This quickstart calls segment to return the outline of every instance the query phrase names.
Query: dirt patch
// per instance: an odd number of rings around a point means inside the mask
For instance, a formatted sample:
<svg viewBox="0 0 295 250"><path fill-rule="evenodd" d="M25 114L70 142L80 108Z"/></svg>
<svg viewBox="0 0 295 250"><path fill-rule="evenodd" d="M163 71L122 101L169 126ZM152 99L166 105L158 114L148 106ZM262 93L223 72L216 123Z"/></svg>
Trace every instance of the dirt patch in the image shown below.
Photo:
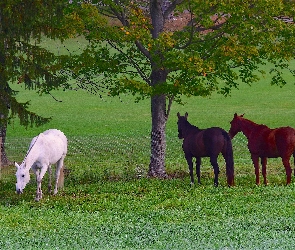
<svg viewBox="0 0 295 250"><path fill-rule="evenodd" d="M167 172L168 177L166 178L168 179L183 179L187 177L189 175L187 171L179 170L173 170L175 171Z"/></svg>

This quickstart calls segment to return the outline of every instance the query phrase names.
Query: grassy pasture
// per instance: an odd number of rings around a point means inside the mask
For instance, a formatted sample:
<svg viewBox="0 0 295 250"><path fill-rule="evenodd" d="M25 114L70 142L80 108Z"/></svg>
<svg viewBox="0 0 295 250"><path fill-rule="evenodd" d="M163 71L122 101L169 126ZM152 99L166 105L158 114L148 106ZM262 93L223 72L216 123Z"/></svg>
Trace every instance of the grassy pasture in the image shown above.
<svg viewBox="0 0 295 250"><path fill-rule="evenodd" d="M11 85L16 89L20 89L19 100L31 100L31 110L53 119L50 123L41 127L24 129L16 121L9 126L7 137L7 153L11 161L22 161L32 137L49 128L57 128L65 132L69 140L69 151L65 163L70 171L65 181L65 187L55 197L46 193L47 176L43 183L44 198L38 203L33 200L36 187L34 179L29 183L21 196L15 195L15 170L13 166L1 169L0 176L0 249L200 249L292 249L295 245L294 240L295 178L290 186L285 186L285 174L280 159L270 159L268 166L269 185L257 187L254 183L254 171L247 148L245 137L240 134L233 139L236 177L236 186L227 189L223 159L221 159L220 187L213 188L213 174L208 160L203 160L202 173L202 184L191 188L186 164L181 147L181 142L177 137L176 112L188 112L190 122L202 128L213 126L219 126L227 130L234 113L245 113L246 118L275 127L288 125L295 127L295 116L294 79L287 75L288 85L282 88L268 85L269 75L251 87L243 85L228 98L215 94L208 98L189 98L185 106L173 104L167 127L167 172L174 177L168 180L147 179L145 175L148 168L149 158L149 137L151 122L149 100L134 104L132 97L122 95L121 100L117 98L100 98L82 91L56 91L52 93L60 102L56 102L48 94L40 97L33 91L25 91L21 85Z"/></svg>

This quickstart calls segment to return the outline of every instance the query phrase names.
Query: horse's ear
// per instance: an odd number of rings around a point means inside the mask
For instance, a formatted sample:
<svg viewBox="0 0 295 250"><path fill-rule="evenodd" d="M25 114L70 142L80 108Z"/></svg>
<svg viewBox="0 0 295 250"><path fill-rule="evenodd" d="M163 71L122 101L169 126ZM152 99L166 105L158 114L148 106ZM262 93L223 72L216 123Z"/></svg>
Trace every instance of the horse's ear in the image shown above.
<svg viewBox="0 0 295 250"><path fill-rule="evenodd" d="M13 162L15 163L15 167L19 168L19 166L17 162Z"/></svg>
<svg viewBox="0 0 295 250"><path fill-rule="evenodd" d="M237 113L235 113L234 116L234 118L237 117Z"/></svg>
<svg viewBox="0 0 295 250"><path fill-rule="evenodd" d="M179 119L180 117L180 113L178 111L177 115Z"/></svg>
<svg viewBox="0 0 295 250"><path fill-rule="evenodd" d="M246 114L245 113L240 116L241 117L242 117Z"/></svg>
<svg viewBox="0 0 295 250"><path fill-rule="evenodd" d="M185 116L186 119L188 117L188 113L186 111Z"/></svg>

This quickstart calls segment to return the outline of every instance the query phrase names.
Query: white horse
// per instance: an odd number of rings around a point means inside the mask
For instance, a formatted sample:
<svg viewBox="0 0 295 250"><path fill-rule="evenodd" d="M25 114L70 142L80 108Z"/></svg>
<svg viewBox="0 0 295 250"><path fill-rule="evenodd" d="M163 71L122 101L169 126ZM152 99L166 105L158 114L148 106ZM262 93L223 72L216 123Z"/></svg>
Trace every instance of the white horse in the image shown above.
<svg viewBox="0 0 295 250"><path fill-rule="evenodd" d="M49 129L42 133L32 139L30 146L26 155L21 165L15 164L17 168L16 176L17 180L16 187L16 192L19 194L23 192L23 190L30 179L30 175L29 171L31 167L36 176L37 186L36 196L35 200L38 201L42 198L42 194L41 183L44 176L48 169L49 178L48 191L51 192L51 165L56 163L55 183L54 196L58 191L58 182L61 170L63 166L64 160L67 153L67 139L63 132L59 130L55 129Z"/></svg>

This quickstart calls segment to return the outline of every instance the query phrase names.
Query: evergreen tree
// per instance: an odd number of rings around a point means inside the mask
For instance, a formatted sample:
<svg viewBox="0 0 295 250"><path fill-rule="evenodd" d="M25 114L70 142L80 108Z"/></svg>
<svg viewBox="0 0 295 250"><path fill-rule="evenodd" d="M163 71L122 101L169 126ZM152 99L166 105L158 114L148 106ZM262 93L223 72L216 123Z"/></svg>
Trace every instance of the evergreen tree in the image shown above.
<svg viewBox="0 0 295 250"><path fill-rule="evenodd" d="M9 82L17 82L20 84L24 84L26 88L36 88L41 93L48 93L51 89L59 87L62 82L60 78L50 66L56 62L55 55L39 46L42 36L58 37L60 21L63 15L63 10L67 5L67 1L55 0L49 0L45 1L33 0L20 1L16 0L1 0L0 5L0 125L1 147L1 164L6 165L10 163L6 156L4 144L5 143L7 123L17 116L20 120L22 126L39 125L49 122L50 118L44 118L28 110L29 102L22 103L18 102L16 98L17 92L11 89Z"/></svg>

